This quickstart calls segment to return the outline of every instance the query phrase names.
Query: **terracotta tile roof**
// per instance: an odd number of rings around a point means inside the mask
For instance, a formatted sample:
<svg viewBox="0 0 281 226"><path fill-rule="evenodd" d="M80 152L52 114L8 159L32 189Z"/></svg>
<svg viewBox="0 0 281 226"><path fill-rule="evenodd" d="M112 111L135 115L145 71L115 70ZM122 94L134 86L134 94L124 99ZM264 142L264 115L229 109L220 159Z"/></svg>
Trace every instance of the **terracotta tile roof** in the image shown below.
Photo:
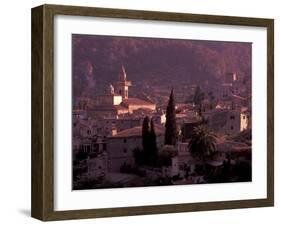
<svg viewBox="0 0 281 226"><path fill-rule="evenodd" d="M92 109L95 110L129 110L125 107L120 105L106 105L102 106L97 106L94 108Z"/></svg>
<svg viewBox="0 0 281 226"><path fill-rule="evenodd" d="M115 135L110 138L115 138L132 137L141 137L142 135L142 126L138 126L136 127L131 128L124 130L123 130L119 132ZM157 136L164 135L165 130L163 126L159 125L154 125L155 129L155 132Z"/></svg>
<svg viewBox="0 0 281 226"><path fill-rule="evenodd" d="M148 101L143 100L138 98L129 98L127 99L123 99L123 104L128 105L155 105L155 104Z"/></svg>

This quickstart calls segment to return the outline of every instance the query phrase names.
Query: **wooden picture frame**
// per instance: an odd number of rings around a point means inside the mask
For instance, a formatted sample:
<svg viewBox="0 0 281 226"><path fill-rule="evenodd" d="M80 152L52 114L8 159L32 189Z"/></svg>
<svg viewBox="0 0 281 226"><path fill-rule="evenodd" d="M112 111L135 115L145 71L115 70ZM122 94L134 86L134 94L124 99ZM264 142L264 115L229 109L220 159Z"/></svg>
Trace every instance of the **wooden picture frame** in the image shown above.
<svg viewBox="0 0 281 226"><path fill-rule="evenodd" d="M128 10L69 6L51 5L43 5L32 9L32 117L32 191L31 213L32 217L45 221L58 220L92 218L167 213L195 211L228 209L273 206L274 204L274 23L273 19L250 18L177 13ZM54 131L54 47L54 15L65 15L78 16L133 19L163 21L199 23L223 25L233 25L263 27L267 29L267 198L261 199L253 199L233 201L225 201L190 203L183 203L164 205L145 206L114 208L86 209L81 209L65 211L54 211L54 141L53 137Z"/></svg>

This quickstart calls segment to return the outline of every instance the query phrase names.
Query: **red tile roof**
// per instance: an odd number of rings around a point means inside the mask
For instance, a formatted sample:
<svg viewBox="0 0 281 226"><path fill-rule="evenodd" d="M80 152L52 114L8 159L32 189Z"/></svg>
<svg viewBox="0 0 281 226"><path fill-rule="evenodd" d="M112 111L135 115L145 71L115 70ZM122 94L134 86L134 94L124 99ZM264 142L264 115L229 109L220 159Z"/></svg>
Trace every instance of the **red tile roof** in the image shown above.
<svg viewBox="0 0 281 226"><path fill-rule="evenodd" d="M112 136L112 138L116 138L131 137L141 137L142 135L142 126L138 126L136 127L131 128L124 130L123 130L119 132L115 135ZM164 127L160 125L154 125L155 129L155 132L157 136L163 135L164 133Z"/></svg>
<svg viewBox="0 0 281 226"><path fill-rule="evenodd" d="M92 109L95 110L129 110L125 107L120 105L106 105L102 106L97 106L94 108Z"/></svg>
<svg viewBox="0 0 281 226"><path fill-rule="evenodd" d="M126 105L155 105L155 104L148 101L143 100L138 98L129 98L127 99L123 99L123 103Z"/></svg>

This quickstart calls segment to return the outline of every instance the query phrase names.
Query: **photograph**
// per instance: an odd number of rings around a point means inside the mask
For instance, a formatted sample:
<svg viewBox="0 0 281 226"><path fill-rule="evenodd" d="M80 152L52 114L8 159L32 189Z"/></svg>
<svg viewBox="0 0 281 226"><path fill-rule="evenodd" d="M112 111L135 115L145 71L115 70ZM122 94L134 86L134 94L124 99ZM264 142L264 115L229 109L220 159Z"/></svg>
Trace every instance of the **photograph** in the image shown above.
<svg viewBox="0 0 281 226"><path fill-rule="evenodd" d="M252 42L235 42L179 39L72 34L72 190L112 188L223 183L252 182L251 94L252 86Z"/></svg>

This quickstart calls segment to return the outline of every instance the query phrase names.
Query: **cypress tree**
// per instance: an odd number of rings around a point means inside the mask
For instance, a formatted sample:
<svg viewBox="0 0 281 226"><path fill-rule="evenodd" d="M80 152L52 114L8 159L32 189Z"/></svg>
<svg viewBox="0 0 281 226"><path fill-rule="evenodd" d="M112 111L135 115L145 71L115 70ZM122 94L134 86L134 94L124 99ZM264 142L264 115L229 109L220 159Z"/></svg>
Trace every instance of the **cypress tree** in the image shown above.
<svg viewBox="0 0 281 226"><path fill-rule="evenodd" d="M151 118L150 125L150 154L149 152L150 157L151 161L152 159L151 163L154 164L156 163L158 152L156 139L156 135L155 131L154 124L153 120Z"/></svg>
<svg viewBox="0 0 281 226"><path fill-rule="evenodd" d="M205 97L205 95L201 90L200 86L197 86L194 93L193 102L195 105L200 105L204 99Z"/></svg>
<svg viewBox="0 0 281 226"><path fill-rule="evenodd" d="M150 133L149 122L149 118L150 117L146 116L143 121L142 130L142 140L143 150L146 157L148 153L149 152L150 140Z"/></svg>
<svg viewBox="0 0 281 226"><path fill-rule="evenodd" d="M177 132L176 125L176 121L175 104L173 90L172 88L168 104L166 111L166 115L165 132L165 144L168 145L175 145L176 143Z"/></svg>

